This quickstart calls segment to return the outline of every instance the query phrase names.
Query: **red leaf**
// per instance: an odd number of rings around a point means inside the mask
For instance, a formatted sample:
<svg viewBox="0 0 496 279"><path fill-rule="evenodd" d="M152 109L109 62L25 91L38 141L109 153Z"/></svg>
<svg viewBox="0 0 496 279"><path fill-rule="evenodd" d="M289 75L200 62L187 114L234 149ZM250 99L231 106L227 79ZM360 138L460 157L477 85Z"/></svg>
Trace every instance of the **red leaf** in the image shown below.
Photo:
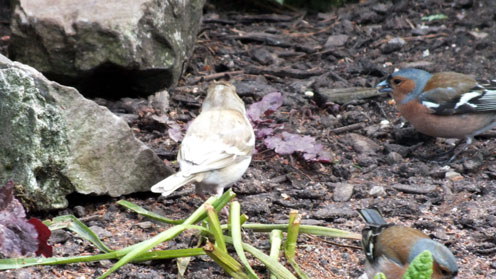
<svg viewBox="0 0 496 279"><path fill-rule="evenodd" d="M28 223L32 224L35 228L38 233L38 249L36 252L36 256L43 255L46 257L52 257L53 253L53 247L48 244L47 242L51 234L51 232L49 228L38 219L33 217L28 220Z"/></svg>

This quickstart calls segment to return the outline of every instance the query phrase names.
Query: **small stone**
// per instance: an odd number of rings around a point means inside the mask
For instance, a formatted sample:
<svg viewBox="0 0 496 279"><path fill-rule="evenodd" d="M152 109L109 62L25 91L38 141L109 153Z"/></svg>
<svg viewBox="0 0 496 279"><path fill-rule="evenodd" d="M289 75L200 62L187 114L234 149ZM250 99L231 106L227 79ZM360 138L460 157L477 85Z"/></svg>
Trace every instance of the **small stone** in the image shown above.
<svg viewBox="0 0 496 279"><path fill-rule="evenodd" d="M435 185L418 185L400 184L395 184L391 187L399 191L407 193L416 194L426 194L434 191L438 187Z"/></svg>
<svg viewBox="0 0 496 279"><path fill-rule="evenodd" d="M351 145L356 152L363 154L374 154L378 151L380 150L380 146L375 142L369 138L366 137L359 134L353 133L349 133L340 139L341 142Z"/></svg>
<svg viewBox="0 0 496 279"><path fill-rule="evenodd" d="M476 170L482 165L483 161L478 158L473 157L475 158L465 160L463 163L463 166L466 171L472 171Z"/></svg>
<svg viewBox="0 0 496 279"><path fill-rule="evenodd" d="M387 54L400 50L406 43L407 42L403 39L399 37L396 37L392 39L388 41L388 42L381 46L381 51L382 49L383 54Z"/></svg>
<svg viewBox="0 0 496 279"><path fill-rule="evenodd" d="M112 235L112 233L99 226L92 226L88 228L93 231L100 239L107 237L111 237Z"/></svg>
<svg viewBox="0 0 496 279"><path fill-rule="evenodd" d="M461 176L461 174L457 172L453 171L448 171L447 173L446 171L445 178L446 178L454 182L455 181L463 180L463 176Z"/></svg>
<svg viewBox="0 0 496 279"><path fill-rule="evenodd" d="M80 218L86 215L86 212L84 207L78 205L73 208L74 213L76 217Z"/></svg>
<svg viewBox="0 0 496 279"><path fill-rule="evenodd" d="M169 108L169 94L167 90L161 90L152 95L148 96L148 101L149 105L150 105L161 114L165 114L168 112Z"/></svg>
<svg viewBox="0 0 496 279"><path fill-rule="evenodd" d="M143 221L145 222L141 222L137 224L137 226L143 229L149 229L153 227L153 223L150 221Z"/></svg>
<svg viewBox="0 0 496 279"><path fill-rule="evenodd" d="M316 219L332 220L338 218L350 218L356 216L357 212L350 207L345 204L330 204L325 207L320 209L315 212L313 217Z"/></svg>
<svg viewBox="0 0 496 279"><path fill-rule="evenodd" d="M391 152L387 155L386 160L386 162L391 165L401 162L403 159L403 158L399 153L395 152Z"/></svg>
<svg viewBox="0 0 496 279"><path fill-rule="evenodd" d="M378 185L374 186L370 189L369 194L371 196L377 197L386 196L386 192L384 187L382 186L376 186Z"/></svg>
<svg viewBox="0 0 496 279"><path fill-rule="evenodd" d="M349 201L350 200L353 193L354 187L352 184L346 183L336 183L335 186L333 194L333 200L337 202Z"/></svg>
<svg viewBox="0 0 496 279"><path fill-rule="evenodd" d="M328 48L337 47L343 46L347 41L349 37L348 35L341 34L339 35L335 35L329 36L324 46L324 47Z"/></svg>
<svg viewBox="0 0 496 279"><path fill-rule="evenodd" d="M50 236L50 241L53 243L64 243L71 238L71 235L67 232L63 230L53 230Z"/></svg>
<svg viewBox="0 0 496 279"><path fill-rule="evenodd" d="M16 275L15 278L20 279L36 279L40 278L40 274L35 272L30 272L32 271L26 270L21 269L16 271Z"/></svg>
<svg viewBox="0 0 496 279"><path fill-rule="evenodd" d="M277 59L278 59L276 55L265 48L257 48L252 51L252 55L254 59L255 60L261 64L263 65L267 65L276 64Z"/></svg>
<svg viewBox="0 0 496 279"><path fill-rule="evenodd" d="M309 97L313 97L314 96L314 92L312 91L306 91L304 92L305 96Z"/></svg>
<svg viewBox="0 0 496 279"><path fill-rule="evenodd" d="M102 260L98 262L103 266L101 267L108 268L110 267L113 266L113 262L112 262L109 260Z"/></svg>
<svg viewBox="0 0 496 279"><path fill-rule="evenodd" d="M485 38L490 34L483 32L478 32L472 31L468 33L471 34L475 39L480 40Z"/></svg>

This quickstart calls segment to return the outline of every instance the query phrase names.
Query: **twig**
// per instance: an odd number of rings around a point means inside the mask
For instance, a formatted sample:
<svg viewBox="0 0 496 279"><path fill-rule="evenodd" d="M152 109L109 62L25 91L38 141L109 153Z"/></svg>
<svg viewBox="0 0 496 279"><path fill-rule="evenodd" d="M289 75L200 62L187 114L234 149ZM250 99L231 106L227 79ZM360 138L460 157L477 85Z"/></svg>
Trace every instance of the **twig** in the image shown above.
<svg viewBox="0 0 496 279"><path fill-rule="evenodd" d="M330 132L337 134L347 132L356 130L360 129L364 127L364 124L362 123L357 123L346 126L337 128L330 130Z"/></svg>
<svg viewBox="0 0 496 279"><path fill-rule="evenodd" d="M312 239L320 242L320 241L337 246L342 247L356 249L362 249L362 247L354 245L344 244L342 244L335 242L324 239L320 237L309 235L305 235L308 237Z"/></svg>

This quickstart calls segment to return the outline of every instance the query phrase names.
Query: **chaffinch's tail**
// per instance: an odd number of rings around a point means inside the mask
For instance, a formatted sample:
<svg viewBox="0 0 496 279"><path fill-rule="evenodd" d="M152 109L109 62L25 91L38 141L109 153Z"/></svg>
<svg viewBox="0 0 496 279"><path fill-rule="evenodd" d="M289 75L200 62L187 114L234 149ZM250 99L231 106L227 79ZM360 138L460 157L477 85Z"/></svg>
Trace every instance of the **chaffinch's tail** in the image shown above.
<svg viewBox="0 0 496 279"><path fill-rule="evenodd" d="M368 225L372 225L377 226L386 225L387 223L383 218L381 214L378 209L374 208L370 208L366 209L363 209L359 210L359 213L364 220Z"/></svg>
<svg viewBox="0 0 496 279"><path fill-rule="evenodd" d="M367 224L362 231L362 242L361 240L362 247L369 262L372 263L376 261L374 254L374 248L376 244L377 238L385 228L392 226L394 224L388 224L383 218L381 214L378 209L374 208L370 208L366 209L362 209L358 211L361 216Z"/></svg>
<svg viewBox="0 0 496 279"><path fill-rule="evenodd" d="M151 187L151 191L155 193L160 193L165 197L169 195L176 190L181 187L196 180L196 175L194 175L184 176L183 173L179 172L170 176Z"/></svg>

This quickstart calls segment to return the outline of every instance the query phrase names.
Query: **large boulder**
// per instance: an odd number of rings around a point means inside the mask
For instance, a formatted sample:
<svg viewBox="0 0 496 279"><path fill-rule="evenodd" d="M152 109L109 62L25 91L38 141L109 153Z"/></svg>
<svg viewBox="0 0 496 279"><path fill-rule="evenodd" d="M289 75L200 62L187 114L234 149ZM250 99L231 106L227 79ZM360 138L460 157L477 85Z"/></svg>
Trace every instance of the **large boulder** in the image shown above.
<svg viewBox="0 0 496 279"><path fill-rule="evenodd" d="M11 26L12 30L10 52L11 59L33 66L49 78L69 85L73 85L91 94L110 94L109 89L118 88L118 93L128 89L127 94L147 95L176 83L182 72L184 63L192 51L201 22L202 10L205 0L117 0L95 1L67 0L62 1L52 0L13 0ZM104 88L100 93L97 88Z"/></svg>
<svg viewBox="0 0 496 279"><path fill-rule="evenodd" d="M111 196L117 196L138 191L147 191L149 187L170 173L161 160L147 147L135 138L126 122L112 113L108 109L82 97L74 88L63 86L48 80L40 73L29 66L13 62L0 54L0 143L0 185L11 179L16 185L16 190L24 204L30 209L42 210L67 207L66 195L75 191L81 193L107 194Z"/></svg>

